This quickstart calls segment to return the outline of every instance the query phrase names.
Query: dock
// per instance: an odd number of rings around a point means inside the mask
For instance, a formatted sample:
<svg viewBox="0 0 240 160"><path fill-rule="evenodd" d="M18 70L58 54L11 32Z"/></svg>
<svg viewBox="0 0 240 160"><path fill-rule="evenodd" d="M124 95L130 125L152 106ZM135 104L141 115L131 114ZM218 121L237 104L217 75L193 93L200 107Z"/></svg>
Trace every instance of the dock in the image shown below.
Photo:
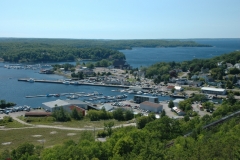
<svg viewBox="0 0 240 160"><path fill-rule="evenodd" d="M95 86L110 87L126 88L132 87L133 86L119 85L103 84L95 83L88 83L84 82L71 84L72 83L68 84L64 84L63 81L51 80L44 80L34 79L34 82L41 83L52 83L57 84L72 85L84 85ZM29 84L29 78L21 78L17 80L23 82L28 82ZM149 90L153 88L148 87L145 87L141 89Z"/></svg>

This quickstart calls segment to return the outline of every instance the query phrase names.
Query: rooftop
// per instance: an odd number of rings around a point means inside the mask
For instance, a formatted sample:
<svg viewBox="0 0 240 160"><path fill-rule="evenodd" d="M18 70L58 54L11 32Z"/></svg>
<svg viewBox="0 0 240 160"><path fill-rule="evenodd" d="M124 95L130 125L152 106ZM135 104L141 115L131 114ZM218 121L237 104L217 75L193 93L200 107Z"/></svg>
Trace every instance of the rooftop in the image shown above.
<svg viewBox="0 0 240 160"><path fill-rule="evenodd" d="M151 107L157 108L163 105L160 104L147 101L145 101L140 104L141 105L142 104L147 105Z"/></svg>
<svg viewBox="0 0 240 160"><path fill-rule="evenodd" d="M222 88L218 88L206 87L202 87L201 90L215 91L217 91L222 92L226 90Z"/></svg>

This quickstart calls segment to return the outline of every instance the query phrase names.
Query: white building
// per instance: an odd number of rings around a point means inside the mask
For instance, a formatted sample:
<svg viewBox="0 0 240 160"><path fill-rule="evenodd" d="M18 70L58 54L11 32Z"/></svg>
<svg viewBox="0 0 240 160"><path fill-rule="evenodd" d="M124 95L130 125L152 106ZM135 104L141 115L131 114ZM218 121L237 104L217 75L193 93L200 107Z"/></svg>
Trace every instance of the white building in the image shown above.
<svg viewBox="0 0 240 160"><path fill-rule="evenodd" d="M144 101L146 102L142 102L140 105L140 109L146 110L157 113L162 112L163 106L161 104L157 103L150 102L148 101Z"/></svg>
<svg viewBox="0 0 240 160"><path fill-rule="evenodd" d="M180 86L175 86L174 89L179 92L183 91L183 88Z"/></svg>
<svg viewBox="0 0 240 160"><path fill-rule="evenodd" d="M226 93L226 89L218 88L206 87L202 87L201 89L202 93L211 94L221 95L225 95Z"/></svg>
<svg viewBox="0 0 240 160"><path fill-rule="evenodd" d="M41 104L43 104L43 108L46 110L47 110L51 112L55 110L56 109L60 109L58 108L62 107L66 110L70 110L67 108L73 105L77 106L78 107L82 108L86 110L88 109L88 107L87 103L84 102L79 100L64 100L56 99L58 100L47 102Z"/></svg>

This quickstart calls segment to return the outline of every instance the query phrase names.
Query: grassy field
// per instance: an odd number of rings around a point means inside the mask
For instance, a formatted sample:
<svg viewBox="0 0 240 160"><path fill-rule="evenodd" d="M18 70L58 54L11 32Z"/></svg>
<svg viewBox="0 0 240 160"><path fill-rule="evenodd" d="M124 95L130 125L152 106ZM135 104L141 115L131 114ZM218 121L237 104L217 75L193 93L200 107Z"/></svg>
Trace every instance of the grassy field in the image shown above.
<svg viewBox="0 0 240 160"><path fill-rule="evenodd" d="M31 118L32 122L30 122L30 124L39 125L44 125L61 126L65 127L80 128L103 128L105 123L112 121L113 121L115 126L116 126L128 123L125 121L118 121L114 119L109 120L91 121L87 118L85 118L82 120L77 121L75 120L70 121L66 122L57 122L47 121L45 117L33 117ZM26 118L22 117L17 117L20 119L24 121L26 121Z"/></svg>
<svg viewBox="0 0 240 160"><path fill-rule="evenodd" d="M39 128L23 128L23 129L3 130L0 131L0 145L1 145L0 149L0 153L6 149L7 149L11 150L16 148L21 144L25 142L31 143L35 145L38 145L46 147L50 147L54 145L62 144L65 141L70 140L79 141L80 138L82 133L87 131L72 131L55 129ZM10 142L12 143L8 144L4 145L4 144ZM87 132L92 132L93 134L93 131L89 131Z"/></svg>

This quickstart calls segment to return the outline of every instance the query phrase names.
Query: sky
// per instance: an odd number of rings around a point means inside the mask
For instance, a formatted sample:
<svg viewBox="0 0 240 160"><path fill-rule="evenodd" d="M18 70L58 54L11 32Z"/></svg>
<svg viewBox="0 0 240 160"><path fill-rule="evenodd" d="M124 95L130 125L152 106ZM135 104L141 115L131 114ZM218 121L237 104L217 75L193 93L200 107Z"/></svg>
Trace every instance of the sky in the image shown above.
<svg viewBox="0 0 240 160"><path fill-rule="evenodd" d="M59 38L82 39L177 39L200 38L240 38L240 0L0 0L0 37L40 38Z"/></svg>

